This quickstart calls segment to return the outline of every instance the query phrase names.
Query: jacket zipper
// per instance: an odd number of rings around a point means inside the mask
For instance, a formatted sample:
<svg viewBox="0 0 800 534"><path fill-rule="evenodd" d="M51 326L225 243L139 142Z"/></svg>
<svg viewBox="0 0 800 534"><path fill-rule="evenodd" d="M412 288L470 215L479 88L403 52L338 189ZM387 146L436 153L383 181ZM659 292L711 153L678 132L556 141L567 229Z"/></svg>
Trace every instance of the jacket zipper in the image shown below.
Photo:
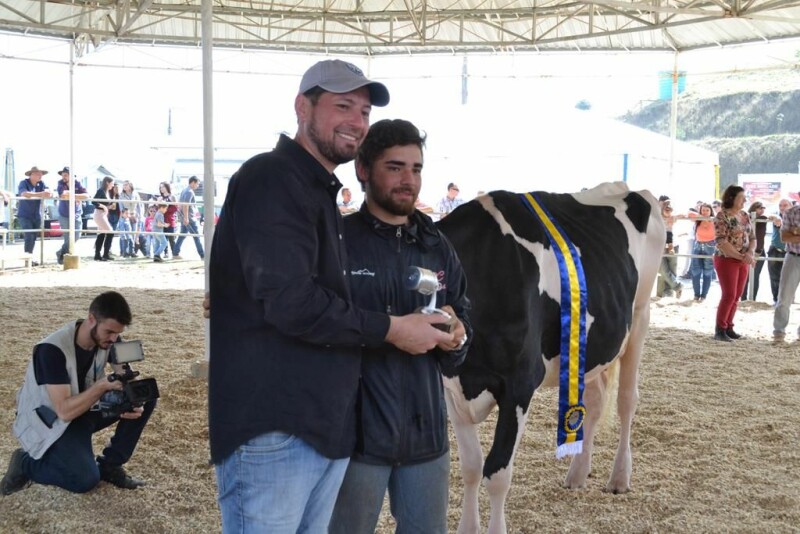
<svg viewBox="0 0 800 534"><path fill-rule="evenodd" d="M403 368L401 376L400 393L400 440L397 458L395 461L395 466L403 465L407 453L406 436L406 401L405 397L406 385L408 375L408 371L403 364ZM398 258L402 264L402 227L398 226L396 232ZM401 364L407 363L404 358Z"/></svg>
<svg viewBox="0 0 800 534"><path fill-rule="evenodd" d="M402 233L402 229L399 225L396 230L397 246L397 252L401 254L401 245Z"/></svg>

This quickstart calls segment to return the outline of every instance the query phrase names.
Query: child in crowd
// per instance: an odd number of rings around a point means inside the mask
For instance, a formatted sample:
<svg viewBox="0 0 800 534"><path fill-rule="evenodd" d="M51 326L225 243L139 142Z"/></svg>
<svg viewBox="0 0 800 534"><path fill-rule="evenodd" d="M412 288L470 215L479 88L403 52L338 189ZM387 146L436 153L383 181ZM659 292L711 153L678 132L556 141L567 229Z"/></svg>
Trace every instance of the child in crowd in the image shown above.
<svg viewBox="0 0 800 534"><path fill-rule="evenodd" d="M167 248L167 240L164 234L164 229L169 226L165 221L165 216L167 209L167 205L163 203L158 203L156 206L157 210L153 220L153 227L152 231L155 232L153 236L154 240L154 245L153 258L154 262L162 262L164 261L161 255Z"/></svg>
<svg viewBox="0 0 800 534"><path fill-rule="evenodd" d="M119 239L120 255L124 258L134 256L134 244L131 225L130 222L130 213L128 209L121 209L120 218L117 224L116 230L123 233L119 233Z"/></svg>
<svg viewBox="0 0 800 534"><path fill-rule="evenodd" d="M153 246L153 236L148 234L153 231L153 226L155 215L157 211L155 205L148 207L147 215L144 220L143 230L144 234L140 234L140 239L144 239L140 243L140 247L146 257L150 257L151 246Z"/></svg>

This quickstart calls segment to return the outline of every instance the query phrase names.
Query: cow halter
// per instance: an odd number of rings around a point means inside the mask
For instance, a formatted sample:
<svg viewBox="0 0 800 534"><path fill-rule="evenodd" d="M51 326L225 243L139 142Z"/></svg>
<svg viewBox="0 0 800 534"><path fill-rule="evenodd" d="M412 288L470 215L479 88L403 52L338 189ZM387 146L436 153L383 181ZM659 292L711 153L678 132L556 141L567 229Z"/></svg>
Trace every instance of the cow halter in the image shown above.
<svg viewBox="0 0 800 534"><path fill-rule="evenodd" d="M580 258L573 244L558 223L539 200L538 195L527 193L520 196L523 203L540 221L549 240L559 266L561 286L561 297L560 306L561 328L559 386L559 422L557 434L556 459L582 453L583 428L586 412L583 402L586 338L586 308L587 294L585 277Z"/></svg>

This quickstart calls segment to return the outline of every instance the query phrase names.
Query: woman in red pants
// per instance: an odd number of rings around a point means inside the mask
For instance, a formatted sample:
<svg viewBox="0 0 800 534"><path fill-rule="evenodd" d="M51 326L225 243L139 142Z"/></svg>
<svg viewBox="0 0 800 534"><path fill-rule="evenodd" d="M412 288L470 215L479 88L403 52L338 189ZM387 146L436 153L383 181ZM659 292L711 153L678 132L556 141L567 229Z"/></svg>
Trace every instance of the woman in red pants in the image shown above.
<svg viewBox="0 0 800 534"><path fill-rule="evenodd" d="M729 342L742 337L734 331L734 318L737 308L738 301L747 280L749 267L755 263L754 250L756 244L755 233L748 214L743 209L745 202L745 195L743 187L732 185L727 187L722 196L722 208L717 214L715 220L716 246L714 258L714 266L716 270L722 294L716 316L715 340Z"/></svg>

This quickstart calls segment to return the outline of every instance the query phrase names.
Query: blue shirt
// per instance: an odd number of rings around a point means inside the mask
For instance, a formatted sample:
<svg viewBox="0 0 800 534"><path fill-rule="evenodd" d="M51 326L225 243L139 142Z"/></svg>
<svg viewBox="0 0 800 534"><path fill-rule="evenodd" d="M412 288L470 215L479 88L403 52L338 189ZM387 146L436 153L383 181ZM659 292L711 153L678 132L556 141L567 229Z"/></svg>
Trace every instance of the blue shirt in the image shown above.
<svg viewBox="0 0 800 534"><path fill-rule="evenodd" d="M69 204L68 200L59 200L58 210L60 217L69 217ZM57 187L57 191L59 198L64 192L69 190L69 182L65 183L63 180L59 180ZM78 180L75 180L75 195L88 193ZM79 219L82 212L82 201L75 201L75 217Z"/></svg>
<svg viewBox="0 0 800 534"><path fill-rule="evenodd" d="M18 206L17 215L19 218L32 219L40 219L41 199L37 199L18 200ZM19 183L17 195L21 197L26 192L32 192L37 193L49 190L41 179L35 186L31 183L30 179L26 178Z"/></svg>

